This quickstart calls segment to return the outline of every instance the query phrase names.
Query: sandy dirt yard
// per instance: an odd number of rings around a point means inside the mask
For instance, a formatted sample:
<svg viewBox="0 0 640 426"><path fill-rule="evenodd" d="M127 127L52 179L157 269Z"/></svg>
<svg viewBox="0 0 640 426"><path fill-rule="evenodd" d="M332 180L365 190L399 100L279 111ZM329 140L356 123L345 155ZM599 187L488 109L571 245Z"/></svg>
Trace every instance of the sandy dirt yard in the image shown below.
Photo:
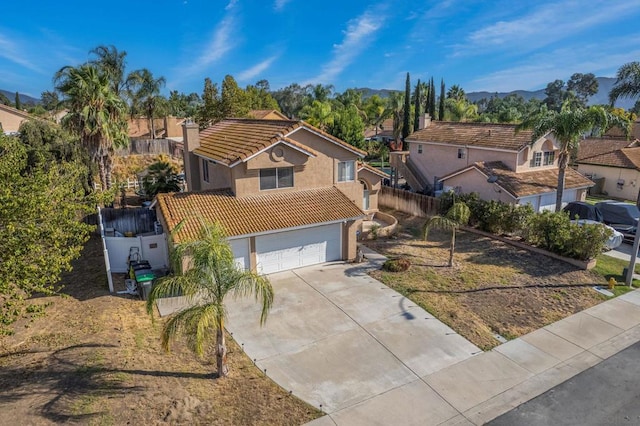
<svg viewBox="0 0 640 426"><path fill-rule="evenodd" d="M447 268L451 231L430 231L428 241L421 240L421 227L425 220L393 211L402 226L397 239L366 240L365 245L390 257L407 257L411 263L410 270L400 273L376 271L371 275L415 301L476 345L486 350L500 344L494 333L510 339L523 335L601 302L605 298L590 287L596 285L606 285L604 278L594 272L581 270L567 263L512 246L496 240L469 232L458 231L453 266Z"/></svg>
<svg viewBox="0 0 640 426"><path fill-rule="evenodd" d="M220 424L282 424L299 425L318 417L322 414L281 389L262 374L229 338L230 378L216 379L215 361L210 350L206 360L200 360L179 340L168 354L161 349L159 337L162 320L153 323L145 311L144 302L133 297L109 294L99 236L93 234L80 259L75 262L74 271L63 278L63 296L42 298L38 302L49 304L44 317L18 323L14 335L0 338L0 424L41 425L58 423L99 425Z"/></svg>

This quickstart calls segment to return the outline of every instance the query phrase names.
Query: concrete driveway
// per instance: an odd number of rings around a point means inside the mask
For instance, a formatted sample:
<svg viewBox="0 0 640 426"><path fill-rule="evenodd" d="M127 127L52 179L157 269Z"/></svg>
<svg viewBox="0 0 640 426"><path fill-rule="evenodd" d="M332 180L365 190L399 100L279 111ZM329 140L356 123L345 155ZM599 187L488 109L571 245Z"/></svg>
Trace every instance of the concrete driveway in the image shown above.
<svg viewBox="0 0 640 426"><path fill-rule="evenodd" d="M399 421L403 424L424 424L426 418L430 424L437 424L454 418L460 413L444 400L422 378L480 353L479 349L410 301L367 275L366 268L340 263L333 263L270 275L275 292L275 302L265 326L259 327L259 306L251 299L228 300L227 304L229 317L227 328L257 366L282 387L298 397L330 414L313 423L319 424L371 424L386 419ZM376 258L368 267L376 267Z"/></svg>

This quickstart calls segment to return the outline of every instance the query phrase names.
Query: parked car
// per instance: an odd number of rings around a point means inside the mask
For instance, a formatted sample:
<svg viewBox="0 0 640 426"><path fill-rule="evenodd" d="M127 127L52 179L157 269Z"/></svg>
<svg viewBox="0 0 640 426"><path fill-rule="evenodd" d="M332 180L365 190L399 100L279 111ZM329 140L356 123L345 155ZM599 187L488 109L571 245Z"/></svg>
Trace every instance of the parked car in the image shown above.
<svg viewBox="0 0 640 426"><path fill-rule="evenodd" d="M636 205L617 201L606 201L595 204L602 214L604 223L623 233L628 238L632 238L636 231L640 217L640 211Z"/></svg>
<svg viewBox="0 0 640 426"><path fill-rule="evenodd" d="M581 226L586 225L596 225L604 227L610 230L612 234L609 238L605 243L606 249L612 250L620 246L624 239L624 234L618 231L613 228L598 221L586 219L579 219L577 220L572 220L573 223L576 223Z"/></svg>
<svg viewBox="0 0 640 426"><path fill-rule="evenodd" d="M599 208L592 204L585 202L576 201L568 203L563 209L563 211L568 212L571 220L575 220L576 216L580 219L593 220L591 221L603 222L603 216Z"/></svg>

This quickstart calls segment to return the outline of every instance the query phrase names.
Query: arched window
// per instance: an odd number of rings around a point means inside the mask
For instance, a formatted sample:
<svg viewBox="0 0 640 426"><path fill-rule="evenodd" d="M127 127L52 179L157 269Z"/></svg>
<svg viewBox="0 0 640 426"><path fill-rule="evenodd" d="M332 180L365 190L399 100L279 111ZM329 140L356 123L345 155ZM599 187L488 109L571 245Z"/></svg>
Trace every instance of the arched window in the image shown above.
<svg viewBox="0 0 640 426"><path fill-rule="evenodd" d="M363 186L363 200L362 209L365 211L369 209L370 208L369 195L369 189L367 184L364 180L360 180L360 182Z"/></svg>

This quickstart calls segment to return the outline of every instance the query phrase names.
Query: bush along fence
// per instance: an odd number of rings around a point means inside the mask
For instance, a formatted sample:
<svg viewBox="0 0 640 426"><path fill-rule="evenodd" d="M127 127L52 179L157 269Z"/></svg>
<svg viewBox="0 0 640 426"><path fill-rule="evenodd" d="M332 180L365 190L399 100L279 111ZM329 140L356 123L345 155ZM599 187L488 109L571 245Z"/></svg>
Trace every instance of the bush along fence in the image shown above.
<svg viewBox="0 0 640 426"><path fill-rule="evenodd" d="M386 186L382 186L379 195L378 202L380 206L420 217L425 217L439 213L440 203L438 198L428 196Z"/></svg>

